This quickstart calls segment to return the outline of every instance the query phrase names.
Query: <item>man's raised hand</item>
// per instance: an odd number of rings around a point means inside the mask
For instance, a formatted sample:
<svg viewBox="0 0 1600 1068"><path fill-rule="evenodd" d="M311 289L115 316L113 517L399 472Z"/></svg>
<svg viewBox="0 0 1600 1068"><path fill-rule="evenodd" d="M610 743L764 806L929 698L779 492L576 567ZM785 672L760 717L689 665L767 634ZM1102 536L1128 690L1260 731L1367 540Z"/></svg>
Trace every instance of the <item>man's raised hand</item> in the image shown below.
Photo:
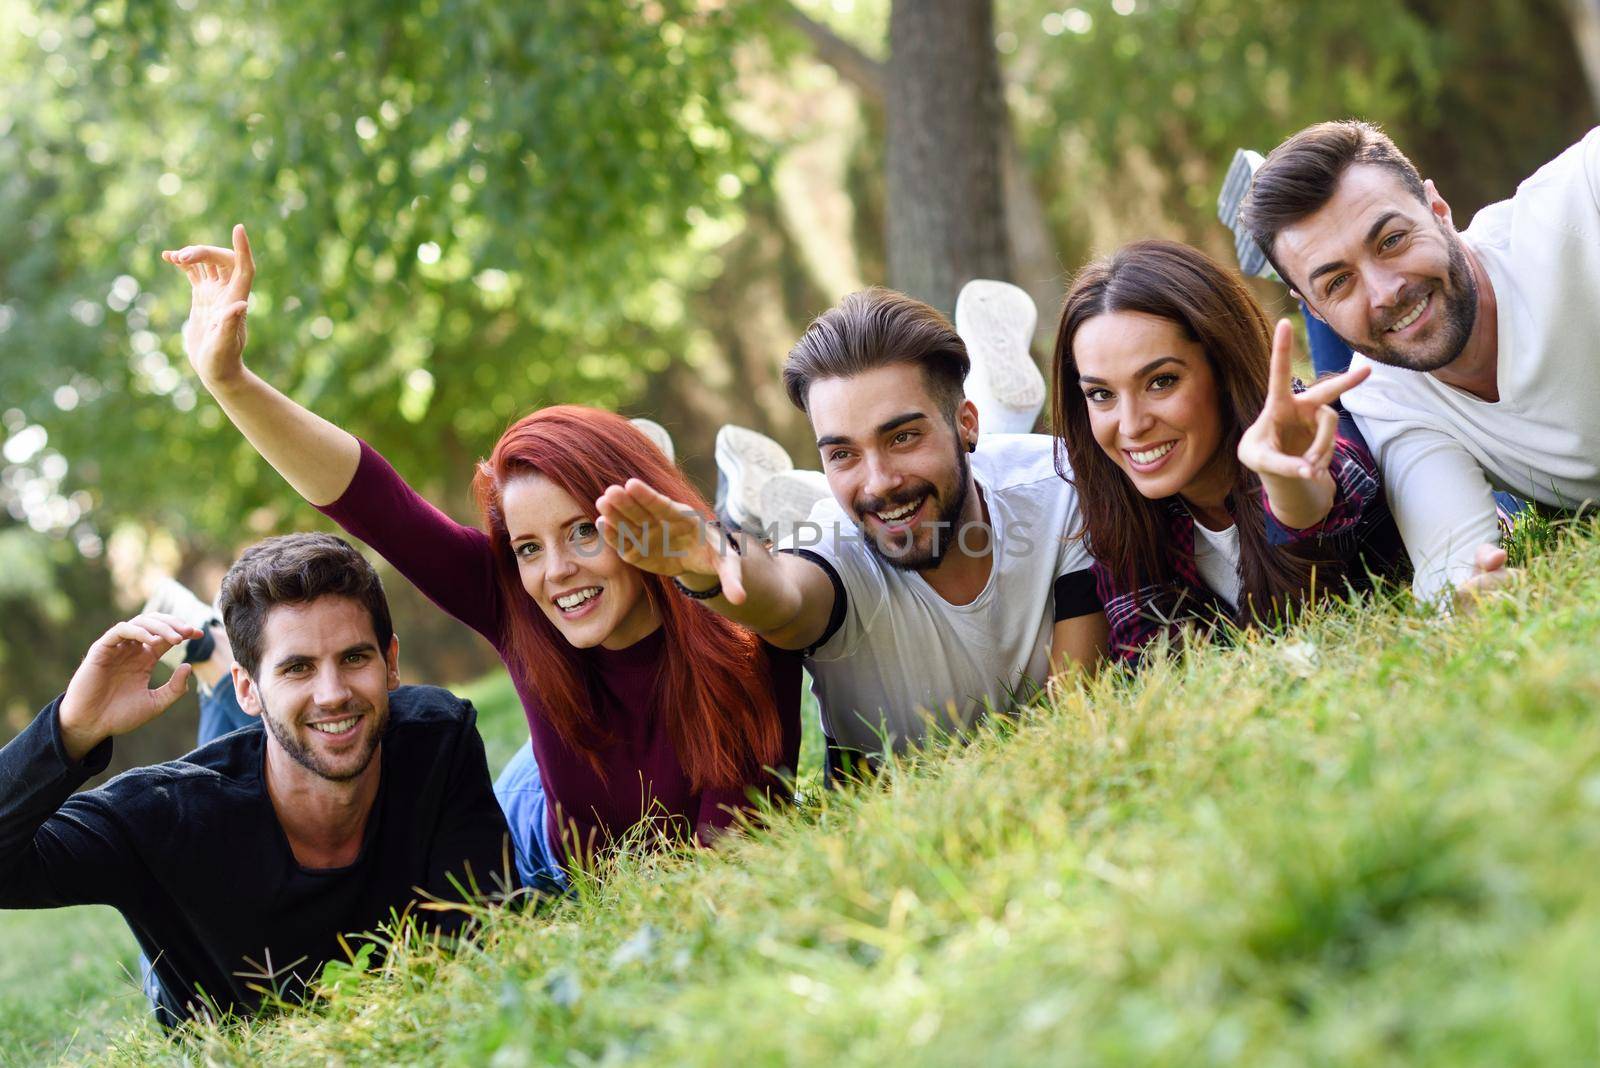
<svg viewBox="0 0 1600 1068"><path fill-rule="evenodd" d="M202 636L202 631L169 614L147 613L113 626L92 645L70 682L58 708L61 735L69 757L77 763L105 738L126 734L159 716L185 692L192 669L186 664L178 667L164 686L149 688L151 672L162 654L180 642Z"/></svg>
<svg viewBox="0 0 1600 1068"><path fill-rule="evenodd" d="M691 589L708 589L719 582L724 597L735 606L745 601L740 554L728 543L720 528L696 510L664 495L636 477L623 485L611 485L596 502L602 534L624 562L654 574L678 578Z"/></svg>
<svg viewBox="0 0 1600 1068"><path fill-rule="evenodd" d="M1294 339L1292 326L1286 318L1277 322L1272 347L1267 398L1256 420L1242 435L1238 448L1239 462L1262 476L1304 480L1317 479L1328 473L1337 437L1338 417L1330 404L1371 374L1367 365L1320 381L1296 395L1293 389L1292 362Z"/></svg>
<svg viewBox="0 0 1600 1068"><path fill-rule="evenodd" d="M175 251L164 251L161 258L184 270L191 284L191 310L183 330L184 350L197 373L208 386L238 374L243 368L242 355L246 341L246 316L254 271L254 261L244 226L236 223L232 232L233 249L194 244Z"/></svg>

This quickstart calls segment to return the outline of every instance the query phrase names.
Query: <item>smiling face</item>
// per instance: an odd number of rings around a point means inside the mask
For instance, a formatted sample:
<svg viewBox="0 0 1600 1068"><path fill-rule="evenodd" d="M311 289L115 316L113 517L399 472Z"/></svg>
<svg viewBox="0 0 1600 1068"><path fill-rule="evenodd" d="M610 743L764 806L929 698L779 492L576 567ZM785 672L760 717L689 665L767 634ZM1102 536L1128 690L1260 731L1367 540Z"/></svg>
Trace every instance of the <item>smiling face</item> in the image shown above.
<svg viewBox="0 0 1600 1068"><path fill-rule="evenodd" d="M529 473L509 481L501 494L502 510L523 588L567 641L576 648L627 648L654 631L660 622L646 594L640 572L624 562L599 534L592 511L584 508L566 491L543 474Z"/></svg>
<svg viewBox="0 0 1600 1068"><path fill-rule="evenodd" d="M977 408L969 401L961 401L954 426L929 390L923 371L909 364L893 364L847 378L824 378L811 384L806 400L824 471L835 498L855 520L874 552L889 565L908 571L936 567L966 519L970 482L967 447L978 439Z"/></svg>
<svg viewBox="0 0 1600 1068"><path fill-rule="evenodd" d="M1153 500L1178 495L1203 503L1222 500L1233 483L1233 467L1222 448L1222 418L1216 377L1201 345L1187 337L1182 327L1170 319L1138 312L1119 311L1097 315L1082 323L1071 342L1091 428L1098 445L1126 474L1140 494Z"/></svg>
<svg viewBox="0 0 1600 1068"><path fill-rule="evenodd" d="M371 767L388 721L388 693L399 685L397 639L391 638L389 648L380 650L371 615L358 600L330 594L309 602L276 604L269 609L262 626L261 658L254 679L235 664L234 677L241 706L250 714L263 716L271 739L296 764L323 779L339 783L357 779Z"/></svg>
<svg viewBox="0 0 1600 1068"><path fill-rule="evenodd" d="M1428 201L1421 201L1389 170L1372 164L1355 164L1343 173L1332 197L1320 210L1280 230L1274 244L1275 257L1310 308L1353 348L1380 362L1417 371L1434 371L1457 359L1465 346L1476 320L1478 291L1461 240L1455 231L1448 207L1429 182L1425 186Z"/></svg>

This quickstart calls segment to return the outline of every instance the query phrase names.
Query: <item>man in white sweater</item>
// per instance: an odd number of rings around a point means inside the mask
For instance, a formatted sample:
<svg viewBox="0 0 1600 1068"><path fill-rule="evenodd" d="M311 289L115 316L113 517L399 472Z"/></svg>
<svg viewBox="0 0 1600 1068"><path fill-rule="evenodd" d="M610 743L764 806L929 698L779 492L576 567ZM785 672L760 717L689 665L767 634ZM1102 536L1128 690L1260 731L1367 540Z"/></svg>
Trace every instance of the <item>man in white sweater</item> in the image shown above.
<svg viewBox="0 0 1600 1068"><path fill-rule="evenodd" d="M1380 465L1391 506L1415 566L1414 591L1422 599L1491 588L1508 580L1492 492L1500 489L1566 512L1600 498L1600 127L1523 181L1512 198L1487 206L1458 234L1446 201L1379 128L1345 120L1308 127L1278 146L1256 174L1244 213L1251 232L1287 283L1357 354L1352 365L1371 364L1371 377L1343 397Z"/></svg>

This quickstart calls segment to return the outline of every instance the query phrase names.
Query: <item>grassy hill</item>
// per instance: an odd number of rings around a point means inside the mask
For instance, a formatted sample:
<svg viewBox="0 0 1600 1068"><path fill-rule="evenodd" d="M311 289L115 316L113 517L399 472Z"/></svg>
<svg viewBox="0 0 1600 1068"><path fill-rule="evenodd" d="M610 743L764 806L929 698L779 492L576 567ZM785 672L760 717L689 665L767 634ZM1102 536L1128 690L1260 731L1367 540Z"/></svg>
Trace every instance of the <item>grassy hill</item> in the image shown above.
<svg viewBox="0 0 1600 1068"><path fill-rule="evenodd" d="M1586 537L1538 559L1517 591L1464 618L1440 619L1402 602L1326 612L1285 636L1192 653L1133 678L1113 674L962 745L893 768L874 789L808 796L800 810L714 854L623 856L607 876L551 910L493 918L481 945L451 957L425 948L399 954L381 974L341 983L313 1008L229 1031L195 1031L175 1045L139 1029L109 1050L112 1061L451 1063L499 1065L616 1063L1103 1064L1577 1064L1600 1056L1600 722L1600 543Z"/></svg>

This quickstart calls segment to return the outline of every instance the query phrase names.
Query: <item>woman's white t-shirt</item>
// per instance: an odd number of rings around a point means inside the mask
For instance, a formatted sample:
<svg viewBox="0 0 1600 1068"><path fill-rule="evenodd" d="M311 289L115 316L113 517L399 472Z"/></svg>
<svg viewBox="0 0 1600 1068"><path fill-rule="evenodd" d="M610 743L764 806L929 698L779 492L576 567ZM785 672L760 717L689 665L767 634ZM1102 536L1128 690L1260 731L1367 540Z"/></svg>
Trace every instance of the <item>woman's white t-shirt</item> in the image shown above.
<svg viewBox="0 0 1600 1068"><path fill-rule="evenodd" d="M1201 579L1210 590L1220 596L1232 607L1237 608L1241 587L1239 572L1240 550L1237 524L1220 531L1212 531L1197 520L1193 524L1195 536L1194 544L1196 568Z"/></svg>

